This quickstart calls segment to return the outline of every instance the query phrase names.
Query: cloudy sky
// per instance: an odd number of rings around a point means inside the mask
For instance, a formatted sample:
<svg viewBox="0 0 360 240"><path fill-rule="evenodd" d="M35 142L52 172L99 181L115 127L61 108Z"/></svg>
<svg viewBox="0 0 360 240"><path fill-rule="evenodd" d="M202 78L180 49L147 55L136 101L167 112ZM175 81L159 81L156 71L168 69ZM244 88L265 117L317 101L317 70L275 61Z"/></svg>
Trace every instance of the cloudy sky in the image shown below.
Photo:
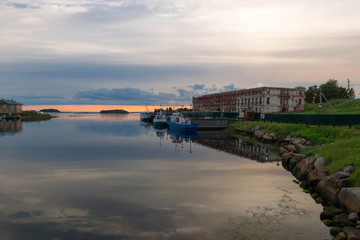
<svg viewBox="0 0 360 240"><path fill-rule="evenodd" d="M90 104L163 105L190 104L192 96L207 93L262 86L294 87L301 85L306 87L323 83L333 77L343 86L347 86L347 78L360 95L360 0L304 0L300 1L282 0L69 0L1 0L0 7L0 98L13 98L27 105L42 104Z"/></svg>

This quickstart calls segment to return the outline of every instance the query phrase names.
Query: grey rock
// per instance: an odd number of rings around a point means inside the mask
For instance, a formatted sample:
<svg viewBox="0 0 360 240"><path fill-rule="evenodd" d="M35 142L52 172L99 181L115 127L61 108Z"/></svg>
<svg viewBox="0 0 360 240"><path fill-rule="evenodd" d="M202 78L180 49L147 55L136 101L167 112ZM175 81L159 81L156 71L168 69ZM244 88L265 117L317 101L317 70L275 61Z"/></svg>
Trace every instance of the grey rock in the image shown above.
<svg viewBox="0 0 360 240"><path fill-rule="evenodd" d="M297 150L296 146L292 144L289 144L285 146L286 147L283 147L289 151L293 152L297 152Z"/></svg>
<svg viewBox="0 0 360 240"><path fill-rule="evenodd" d="M360 225L360 221L357 221L356 224L359 225Z"/></svg>
<svg viewBox="0 0 360 240"><path fill-rule="evenodd" d="M352 227L344 227L344 229L343 230L347 237L347 240L360 240L360 229L359 229Z"/></svg>
<svg viewBox="0 0 360 240"><path fill-rule="evenodd" d="M297 145L304 145L306 142L306 140L302 138L295 138L291 140L292 144Z"/></svg>
<svg viewBox="0 0 360 240"><path fill-rule="evenodd" d="M346 234L343 232L341 232L337 234L335 238L335 240L346 240L347 238Z"/></svg>
<svg viewBox="0 0 360 240"><path fill-rule="evenodd" d="M334 216L333 221L334 226L341 227L354 227L356 226L355 223L352 222L348 220L348 215L344 213L337 215Z"/></svg>
<svg viewBox="0 0 360 240"><path fill-rule="evenodd" d="M339 171L341 172L337 172L329 176L331 177L331 178L335 180L348 179L350 175L350 173L343 171Z"/></svg>
<svg viewBox="0 0 360 240"><path fill-rule="evenodd" d="M352 174L355 170L354 166L346 166L345 168L344 166L343 172L346 172Z"/></svg>
<svg viewBox="0 0 360 240"><path fill-rule="evenodd" d="M282 154L286 152L288 152L288 150L282 147L280 147L279 152L280 150L280 154Z"/></svg>
<svg viewBox="0 0 360 240"><path fill-rule="evenodd" d="M320 166L325 166L325 158L324 157L321 157L317 158L314 164L315 167Z"/></svg>
<svg viewBox="0 0 360 240"><path fill-rule="evenodd" d="M306 146L301 144L296 144L298 145L295 145L298 151L301 151L306 148Z"/></svg>
<svg viewBox="0 0 360 240"><path fill-rule="evenodd" d="M265 141L269 141L267 142L273 141L273 137L272 137L268 135L263 135L262 139Z"/></svg>
<svg viewBox="0 0 360 240"><path fill-rule="evenodd" d="M357 222L359 219L359 217L357 213L353 212L351 214L350 212L348 219L353 222Z"/></svg>
<svg viewBox="0 0 360 240"><path fill-rule="evenodd" d="M284 139L285 142L290 142L288 143L292 142L292 140L291 136L286 136Z"/></svg>
<svg viewBox="0 0 360 240"><path fill-rule="evenodd" d="M351 188L342 188L339 194L338 200L340 207L344 208L349 212L354 212L358 214L360 213L360 187L353 187Z"/></svg>

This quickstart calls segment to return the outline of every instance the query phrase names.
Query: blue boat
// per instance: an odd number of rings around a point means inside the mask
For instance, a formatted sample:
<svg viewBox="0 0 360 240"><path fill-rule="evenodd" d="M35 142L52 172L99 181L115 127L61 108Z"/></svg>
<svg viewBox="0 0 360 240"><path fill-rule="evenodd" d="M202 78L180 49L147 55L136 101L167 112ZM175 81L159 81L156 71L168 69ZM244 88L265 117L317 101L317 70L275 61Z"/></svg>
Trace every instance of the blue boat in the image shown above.
<svg viewBox="0 0 360 240"><path fill-rule="evenodd" d="M198 129L198 124L196 123L191 122L188 118L185 118L182 114L178 113L173 113L173 114L168 121L169 129L176 131L179 131L187 133L193 133L197 131Z"/></svg>

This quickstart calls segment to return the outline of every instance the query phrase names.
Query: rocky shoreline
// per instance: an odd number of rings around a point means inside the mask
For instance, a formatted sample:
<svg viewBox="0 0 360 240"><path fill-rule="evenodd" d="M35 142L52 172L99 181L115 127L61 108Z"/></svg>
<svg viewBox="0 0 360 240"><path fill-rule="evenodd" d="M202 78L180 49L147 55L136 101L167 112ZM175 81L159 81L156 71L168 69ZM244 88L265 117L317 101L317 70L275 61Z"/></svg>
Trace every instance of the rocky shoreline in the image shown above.
<svg viewBox="0 0 360 240"><path fill-rule="evenodd" d="M309 157L299 152L312 143L303 138L296 138L289 136L276 136L274 133L268 134L258 126L251 129L239 128L235 130L239 132L254 136L261 141L269 143L275 143L279 145L282 162L283 167L289 171L299 180L300 184L304 191L310 193L316 202L322 204L324 209L320 217L324 224L331 227L330 232L333 237L337 240L360 240L360 187L351 187L348 185L350 176L355 170L353 166L347 166L341 171L328 176L325 166L326 158L319 156Z"/></svg>

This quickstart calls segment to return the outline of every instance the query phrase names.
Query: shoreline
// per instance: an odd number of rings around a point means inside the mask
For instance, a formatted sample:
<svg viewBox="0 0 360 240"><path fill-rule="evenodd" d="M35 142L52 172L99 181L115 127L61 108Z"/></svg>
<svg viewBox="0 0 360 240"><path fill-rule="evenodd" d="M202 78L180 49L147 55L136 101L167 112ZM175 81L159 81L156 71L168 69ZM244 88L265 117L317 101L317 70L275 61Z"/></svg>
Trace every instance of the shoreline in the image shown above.
<svg viewBox="0 0 360 240"><path fill-rule="evenodd" d="M322 204L324 210L319 217L326 226L331 227L330 234L338 239L347 240L360 240L360 187L351 187L348 185L350 176L356 169L352 166L346 166L343 170L330 175L326 172L325 164L326 158L318 156L314 159L299 152L312 143L303 138L279 135L279 136L272 133L268 134L258 125L250 129L242 128L231 128L232 132L249 135L265 143L269 143L278 145L282 161L282 165L286 170L290 171L295 178L299 181L299 186L303 188L305 193L310 193L315 202Z"/></svg>

